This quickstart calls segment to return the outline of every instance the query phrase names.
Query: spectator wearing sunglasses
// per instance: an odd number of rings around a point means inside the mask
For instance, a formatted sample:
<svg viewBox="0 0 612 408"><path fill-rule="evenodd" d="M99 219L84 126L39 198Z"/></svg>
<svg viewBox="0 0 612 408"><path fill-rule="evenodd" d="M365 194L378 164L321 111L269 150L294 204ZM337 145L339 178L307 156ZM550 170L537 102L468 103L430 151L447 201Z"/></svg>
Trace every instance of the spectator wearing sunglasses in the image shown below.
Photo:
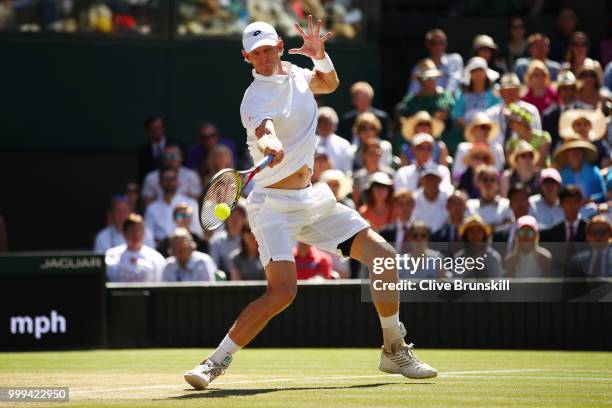
<svg viewBox="0 0 612 408"><path fill-rule="evenodd" d="M525 215L517 219L515 226L516 233L515 240L512 251L505 257L504 261L506 276L512 278L538 278L550 276L552 260L552 256L550 252L539 245L539 228L538 223L534 217L529 215Z"/></svg>
<svg viewBox="0 0 612 408"><path fill-rule="evenodd" d="M603 84L603 74L601 65L593 59L587 58L581 66L577 70L576 75L578 80L577 84L578 86L577 101L583 103L588 109L597 109L601 108L600 91Z"/></svg>
<svg viewBox="0 0 612 408"><path fill-rule="evenodd" d="M539 169L537 165L539 158L539 152L536 151L531 144L521 139L510 157L509 163L510 168L504 171L500 183L500 193L502 197L508 197L510 186L516 183L522 183L526 187L528 196L534 195L540 193L539 184Z"/></svg>
<svg viewBox="0 0 612 408"><path fill-rule="evenodd" d="M564 62L562 65L562 70L569 70L573 73L576 74L581 66L583 65L588 58L588 54L590 45L589 37L584 32L576 31L571 36L564 58Z"/></svg>
<svg viewBox="0 0 612 408"><path fill-rule="evenodd" d="M512 67L517 59L527 56L527 42L525 36L526 30L524 20L520 17L516 16L509 19L508 30L508 38L505 53L505 59L507 67Z"/></svg>
<svg viewBox="0 0 612 408"><path fill-rule="evenodd" d="M490 244L492 229L478 214L472 214L466 218L459 230L463 244L463 248L455 253L455 258L465 258L470 257L474 259L479 258L483 259L484 268L479 268L475 266L466 270L463 274L458 275L467 278L498 278L503 276L503 272L502 259L499 253L492 248Z"/></svg>
<svg viewBox="0 0 612 408"><path fill-rule="evenodd" d="M193 214L194 216L193 208L185 203L182 203L174 207L173 214L173 221L177 228L181 228L189 231L193 220ZM199 236L194 234L191 234L190 240L195 244L195 250L204 253L208 253L209 249L208 242ZM169 250L171 247L172 241L172 237L167 237L156 249L165 257L170 256Z"/></svg>
<svg viewBox="0 0 612 408"><path fill-rule="evenodd" d="M356 206L362 204L364 191L369 182L371 175L372 175L380 171L385 173L391 177L393 177L395 172L389 167L381 163L380 159L382 155L381 140L376 138L367 140L363 144L361 154L361 158L363 163L363 167L353 173L353 187L352 198Z"/></svg>
<svg viewBox="0 0 612 408"><path fill-rule="evenodd" d="M183 155L179 146L175 144L169 144L164 147L162 157L162 167L175 169L178 175L178 193L192 198L196 200L199 199L202 190L200 176L194 171L182 165L183 161ZM155 170L146 175L142 190L142 197L145 207L155 200L163 196L162 187L160 183L160 170Z"/></svg>
<svg viewBox="0 0 612 408"><path fill-rule="evenodd" d="M221 137L218 128L213 123L207 122L203 122L199 124L197 132L198 141L190 146L187 153L187 158L185 166L201 174L205 171L204 167L207 165L208 158L215 146L220 144L228 147L232 153L233 157L234 163L238 163L237 150L235 143L232 139Z"/></svg>
<svg viewBox="0 0 612 408"><path fill-rule="evenodd" d="M478 168L476 181L478 189L480 190L480 198L467 200L467 208L469 214L478 214L484 221L487 224L494 228L498 228L502 227L506 224L513 221L512 211L508 199L502 197L498 194L499 188L498 174L496 168L490 165L483 165Z"/></svg>
<svg viewBox="0 0 612 408"><path fill-rule="evenodd" d="M474 143L468 152L463 158L463 162L467 167L466 171L460 176L458 183L457 188L463 191L471 198L480 198L480 190L478 186L477 179L478 169L484 165L491 166L494 162L494 158L488 145L484 143Z"/></svg>
<svg viewBox="0 0 612 408"><path fill-rule="evenodd" d="M464 174L467 169L467 165L464 158L475 144L486 144L493 156L493 162L488 164L493 164L500 172L503 168L505 160L503 146L495 141L500 129L498 124L492 120L488 114L484 112L477 112L469 123L465 128L464 135L465 141L458 145L452 170L453 179L457 180Z"/></svg>

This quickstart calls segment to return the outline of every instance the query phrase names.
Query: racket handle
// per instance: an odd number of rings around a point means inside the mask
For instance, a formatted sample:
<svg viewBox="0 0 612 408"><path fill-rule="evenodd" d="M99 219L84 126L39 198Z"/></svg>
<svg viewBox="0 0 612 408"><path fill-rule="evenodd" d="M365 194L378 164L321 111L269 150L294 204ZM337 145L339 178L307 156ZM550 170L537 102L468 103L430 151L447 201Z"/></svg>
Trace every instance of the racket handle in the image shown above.
<svg viewBox="0 0 612 408"><path fill-rule="evenodd" d="M261 170L268 166L272 161L274 157L273 155L268 155L263 159L255 166L257 168L255 169Z"/></svg>

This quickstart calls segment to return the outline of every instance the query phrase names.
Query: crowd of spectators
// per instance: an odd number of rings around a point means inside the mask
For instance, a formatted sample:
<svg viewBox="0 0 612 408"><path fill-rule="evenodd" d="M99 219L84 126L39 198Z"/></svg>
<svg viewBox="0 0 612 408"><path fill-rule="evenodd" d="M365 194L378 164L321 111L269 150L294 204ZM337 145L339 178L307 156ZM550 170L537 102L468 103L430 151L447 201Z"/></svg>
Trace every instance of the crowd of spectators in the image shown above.
<svg viewBox="0 0 612 408"><path fill-rule="evenodd" d="M253 21L266 21L276 26L281 34L286 37L299 36L294 26L295 21L303 22L309 14L325 21L324 30L332 30L337 36L349 39L356 38L362 28L364 17L358 1L350 0L181 0L167 3L151 0L0 0L0 30L28 32L47 32L121 34L129 33L139 35L160 34L164 27L163 22L172 11L166 8L175 6L177 17L176 33L181 36L223 35L240 35L246 26Z"/></svg>
<svg viewBox="0 0 612 408"><path fill-rule="evenodd" d="M612 128L610 121L612 62L604 68L599 62L588 57L589 38L585 33L573 31L553 41L540 32L525 36L521 18L510 19L510 43L504 60L493 38L483 34L475 37L472 56L448 53L445 33L437 28L425 34L425 44L430 56L415 65L408 89L392 113L373 107L375 89L362 80L349 87L353 109L340 115L331 106L320 106L312 183L327 183L340 203L356 209L400 254L428 258L486 257L485 272L470 269L464 276L487 277L612 276ZM220 168L245 165L232 140L223 138L215 124L203 123L199 128L199 140L183 154L176 142L166 136L162 118L147 119L144 130L150 139L140 153L142 191L137 204L127 195L113 198L108 217L109 225L98 236L95 249L108 250L109 278L131 280L189 280L195 276L220 279L265 279L257 254L257 242L249 230L245 205L239 204L222 229L208 237L198 226L196 202L204 183ZM337 255L325 253L302 243L296 243L295 254L299 278L365 278L367 271ZM402 277L441 277L453 271L426 268L416 271L399 270ZM143 212L142 231L135 232L132 211ZM156 273L140 273L138 268L159 268ZM165 264L157 251L171 256ZM561 10L560 21L567 17L567 10Z"/></svg>

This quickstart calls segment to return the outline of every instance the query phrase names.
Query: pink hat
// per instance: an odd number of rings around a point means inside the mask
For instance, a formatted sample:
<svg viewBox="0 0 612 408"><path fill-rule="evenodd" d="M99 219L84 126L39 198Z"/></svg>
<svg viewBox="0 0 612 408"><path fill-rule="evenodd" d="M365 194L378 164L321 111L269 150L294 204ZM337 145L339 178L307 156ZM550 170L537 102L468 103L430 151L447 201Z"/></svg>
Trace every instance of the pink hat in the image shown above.
<svg viewBox="0 0 612 408"><path fill-rule="evenodd" d="M531 227L534 231L538 232L538 222L533 216L527 215L519 218L516 223L517 223L516 228L517 231L522 228L522 227L527 226Z"/></svg>
<svg viewBox="0 0 612 408"><path fill-rule="evenodd" d="M546 168L541 171L540 176L540 180L539 178L540 183L549 178L555 180L557 183L562 184L562 180L559 171L554 168Z"/></svg>

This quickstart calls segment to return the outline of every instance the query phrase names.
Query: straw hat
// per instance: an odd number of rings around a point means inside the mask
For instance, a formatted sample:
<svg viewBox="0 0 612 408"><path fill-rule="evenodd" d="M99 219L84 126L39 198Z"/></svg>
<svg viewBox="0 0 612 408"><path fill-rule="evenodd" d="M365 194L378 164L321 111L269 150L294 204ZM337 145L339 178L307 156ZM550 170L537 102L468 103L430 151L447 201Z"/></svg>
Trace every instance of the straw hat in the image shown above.
<svg viewBox="0 0 612 408"><path fill-rule="evenodd" d="M484 58L476 56L471 58L470 59L464 69L463 77L464 75L463 81L465 85L469 85L471 77L471 71L478 69L484 69L490 82L495 82L499 77L499 73L493 70L488 68L488 63Z"/></svg>
<svg viewBox="0 0 612 408"><path fill-rule="evenodd" d="M521 139L516 146L513 151L510 157L509 163L512 168L518 167L517 159L520 154L527 153L532 153L533 157L532 163L535 165L538 161L540 156L539 152L528 142Z"/></svg>
<svg viewBox="0 0 612 408"><path fill-rule="evenodd" d="M584 158L590 163L596 162L597 156L597 151L595 147L592 143L582 140L574 139L566 142L556 149L553 155L553 159L555 163L559 165L560 167L564 167L567 163L567 159L566 154L568 150L575 149L581 149L584 154Z"/></svg>
<svg viewBox="0 0 612 408"><path fill-rule="evenodd" d="M419 63L415 77L419 79L425 80L438 78L443 75L443 71L439 70L433 60L429 59L423 59Z"/></svg>
<svg viewBox="0 0 612 408"><path fill-rule="evenodd" d="M319 183L326 183L329 181L337 181L339 184L338 196L338 200L342 200L350 194L352 190L353 182L352 178L348 177L340 170L334 169L330 169L322 172L319 177Z"/></svg>
<svg viewBox="0 0 612 408"><path fill-rule="evenodd" d="M547 86L550 84L551 78L549 70L545 63L539 60L532 59L529 64L526 72L524 75L524 81L526 84L529 83L529 79L536 69L538 69L544 72L547 78Z"/></svg>
<svg viewBox="0 0 612 408"><path fill-rule="evenodd" d="M432 132L432 136L439 137L445 127L444 123L437 118L433 117L426 111L420 111L415 114L407 118L402 117L400 118L401 126L401 130L404 137L406 141L411 141L414 135L416 125L421 122L428 122L431 124Z"/></svg>
<svg viewBox="0 0 612 408"><path fill-rule="evenodd" d="M601 87L603 83L603 71L601 66L599 62L594 60L590 58L586 58L582 65L578 68L576 73L576 77L580 79L580 75L584 72L591 72L595 73L599 86ZM579 89L583 82L579 79L577 80Z"/></svg>
<svg viewBox="0 0 612 408"><path fill-rule="evenodd" d="M479 142L472 145L472 146L463 159L464 164L469 165L474 155L483 153L488 156L488 164L494 164L495 160L494 156L487 144Z"/></svg>
<svg viewBox="0 0 612 408"><path fill-rule="evenodd" d="M606 122L606 118L600 110L572 109L562 112L559 122L559 135L564 139L571 139L578 134L573 130L572 125L578 119L583 118L589 121L592 127L588 134L589 141L594 142L604 137L607 129Z"/></svg>
<svg viewBox="0 0 612 408"><path fill-rule="evenodd" d="M499 125L495 122L484 112L478 112L473 115L471 120L466 127L464 133L464 137L466 141L474 142L474 138L472 134L473 128L480 125L490 125L491 129L488 135L487 141L490 142L496 138L500 131Z"/></svg>
<svg viewBox="0 0 612 408"><path fill-rule="evenodd" d="M490 236L492 232L492 229L490 225L485 223L479 214L474 214L467 217L464 222L459 228L459 232L462 237L466 230L471 227L479 227L483 229L488 236Z"/></svg>

